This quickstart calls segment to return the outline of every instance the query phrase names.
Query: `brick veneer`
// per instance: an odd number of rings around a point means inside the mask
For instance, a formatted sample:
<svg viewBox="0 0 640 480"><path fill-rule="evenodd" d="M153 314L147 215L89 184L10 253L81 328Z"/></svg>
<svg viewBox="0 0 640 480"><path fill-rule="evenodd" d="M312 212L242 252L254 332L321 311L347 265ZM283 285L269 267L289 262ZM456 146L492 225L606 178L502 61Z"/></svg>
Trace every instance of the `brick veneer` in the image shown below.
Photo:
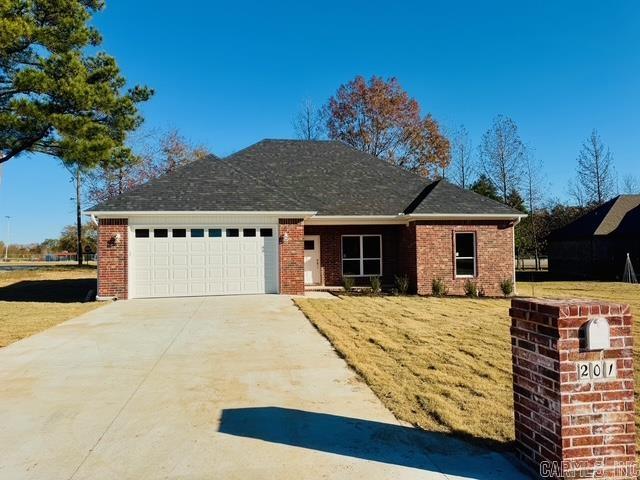
<svg viewBox="0 0 640 480"><path fill-rule="evenodd" d="M402 233L406 227L399 225L342 225L338 226L305 226L304 231L305 235L320 235L320 262L325 286L339 286L343 285L342 270L342 245L341 240L343 235L382 234L382 282L388 285L393 285L395 275L406 273L405 266L406 255L401 246L401 239ZM357 284L370 285L370 278L355 278Z"/></svg>
<svg viewBox="0 0 640 480"><path fill-rule="evenodd" d="M128 299L128 219L100 219L98 230L98 297L114 297L120 299ZM120 241L114 240L119 233Z"/></svg>
<svg viewBox="0 0 640 480"><path fill-rule="evenodd" d="M628 306L588 301L559 301L513 300L511 310L515 425L517 450L522 458L537 466L544 462L560 462L566 477L579 478L597 473L606 478L635 478L632 471L621 467L635 464L635 445L632 317ZM602 315L608 319L611 329L611 349L599 351L584 351L584 326L591 315ZM578 361L598 361L604 359L616 359L618 377L614 380L597 380L586 383L578 382Z"/></svg>
<svg viewBox="0 0 640 480"><path fill-rule="evenodd" d="M488 221L482 222L460 221L455 222L443 221L431 221L427 222L413 222L409 228L415 228L416 272L415 282L418 294L427 295L432 293L432 279L441 278L447 287L449 294L464 295L464 285L467 278L455 278L455 232L472 232L476 234L477 256L476 262L477 276L473 279L486 295L493 296L502 295L500 284L504 279L513 279L515 265L513 239L514 228L511 222Z"/></svg>
<svg viewBox="0 0 640 480"><path fill-rule="evenodd" d="M279 235L280 251L279 255L280 275L280 294L299 295L304 294L304 224L302 219L279 219ZM285 240L285 233L287 237Z"/></svg>

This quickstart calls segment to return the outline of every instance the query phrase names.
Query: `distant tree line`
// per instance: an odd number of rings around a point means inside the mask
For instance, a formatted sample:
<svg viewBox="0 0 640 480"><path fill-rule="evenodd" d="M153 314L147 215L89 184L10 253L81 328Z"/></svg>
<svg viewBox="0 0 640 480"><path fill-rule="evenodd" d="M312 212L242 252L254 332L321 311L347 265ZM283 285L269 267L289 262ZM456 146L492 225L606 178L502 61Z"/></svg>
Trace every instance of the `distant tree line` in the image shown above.
<svg viewBox="0 0 640 480"><path fill-rule="evenodd" d="M548 196L548 184L542 160L536 157L533 148L522 140L516 122L508 116L497 115L481 138L480 144L474 149L467 129L463 124L446 135L432 114L422 114L419 103L405 92L395 78L385 79L375 76L367 80L359 76L338 88L323 106L317 107L307 99L292 122L297 138L308 140L336 139L430 179L442 178L528 214L516 227L516 252L518 257L534 257L538 269L541 257L546 254L546 239L551 231L564 225L620 193L640 193L640 180L632 175L626 175L619 182L614 165L613 156L594 128L577 153L575 178L570 185L572 205Z"/></svg>

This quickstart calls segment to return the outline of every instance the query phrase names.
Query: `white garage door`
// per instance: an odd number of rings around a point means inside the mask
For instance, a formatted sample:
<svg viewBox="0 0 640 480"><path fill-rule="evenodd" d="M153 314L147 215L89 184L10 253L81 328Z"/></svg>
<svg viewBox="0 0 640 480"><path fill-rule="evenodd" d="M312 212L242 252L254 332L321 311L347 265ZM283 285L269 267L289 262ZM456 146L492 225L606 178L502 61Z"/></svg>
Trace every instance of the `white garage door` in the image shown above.
<svg viewBox="0 0 640 480"><path fill-rule="evenodd" d="M133 225L131 239L131 298L241 294L278 293L278 254L277 227L272 225L175 227L162 225L151 227Z"/></svg>

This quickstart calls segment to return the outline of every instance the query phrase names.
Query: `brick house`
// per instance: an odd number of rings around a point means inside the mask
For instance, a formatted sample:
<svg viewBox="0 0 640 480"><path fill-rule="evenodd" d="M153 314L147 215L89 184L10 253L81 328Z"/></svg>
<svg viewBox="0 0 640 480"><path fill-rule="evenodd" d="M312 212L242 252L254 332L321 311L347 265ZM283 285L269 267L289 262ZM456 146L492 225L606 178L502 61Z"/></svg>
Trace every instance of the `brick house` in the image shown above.
<svg viewBox="0 0 640 480"><path fill-rule="evenodd" d="M549 271L555 278L576 278L602 280L621 280L628 253L632 264L637 270L640 266L640 195L619 195L563 227L552 232L548 238Z"/></svg>
<svg viewBox="0 0 640 480"><path fill-rule="evenodd" d="M371 276L380 276L384 285L393 285L397 276L408 276L413 293L430 294L432 279L442 278L451 294L463 294L463 284L471 278L488 295L500 295L500 281L514 278L514 226L524 214L443 180L432 182L336 141L263 140L222 160L212 156L192 163L87 211L99 223L98 272L98 295L102 298L124 298L264 293L303 294L305 289L341 286L345 277L353 277L358 284L368 284Z"/></svg>

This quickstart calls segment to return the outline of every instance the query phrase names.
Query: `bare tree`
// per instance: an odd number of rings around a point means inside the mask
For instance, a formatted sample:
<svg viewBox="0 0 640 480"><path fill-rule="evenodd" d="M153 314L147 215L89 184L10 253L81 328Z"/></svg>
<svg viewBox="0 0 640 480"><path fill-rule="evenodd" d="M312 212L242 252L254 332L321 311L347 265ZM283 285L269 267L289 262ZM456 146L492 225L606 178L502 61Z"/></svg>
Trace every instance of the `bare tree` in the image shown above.
<svg viewBox="0 0 640 480"><path fill-rule="evenodd" d="M609 150L603 143L595 128L583 144L582 148L578 156L577 179L589 203L600 205L612 197L615 193L616 189L615 174L613 166L613 159Z"/></svg>
<svg viewBox="0 0 640 480"><path fill-rule="evenodd" d="M127 191L147 181L172 172L181 166L206 157L211 154L205 147L191 145L176 129L163 133L152 132L135 135L128 142L135 155L124 155L120 158L115 158L93 170L86 175L85 190L89 199L95 203L99 203L118 196ZM119 154L117 149L115 155Z"/></svg>
<svg viewBox="0 0 640 480"><path fill-rule="evenodd" d="M496 186L503 202L507 203L509 193L513 190L518 190L522 181L524 171L523 160L525 152L525 147L520 137L516 123L510 118L499 114L493 121L492 125L483 135L480 147L480 156L484 172Z"/></svg>
<svg viewBox="0 0 640 480"><path fill-rule="evenodd" d="M300 110L295 117L293 121L293 126L296 137L302 140L316 140L321 139L324 135L324 127L322 110L315 107L311 100L306 99L302 104Z"/></svg>
<svg viewBox="0 0 640 480"><path fill-rule="evenodd" d="M622 182L622 193L627 194L640 194L640 178L632 174L628 174L623 177Z"/></svg>
<svg viewBox="0 0 640 480"><path fill-rule="evenodd" d="M462 124L451 136L452 160L451 164L449 168L451 180L456 184L462 188L470 188L473 176L475 175L476 166L474 164L472 154L472 144L467 130Z"/></svg>
<svg viewBox="0 0 640 480"><path fill-rule="evenodd" d="M536 270L540 270L540 246L539 229L537 223L537 214L544 201L545 181L542 162L534 156L532 152L528 152L524 157L525 177L525 199L529 213L529 217L531 242L534 252Z"/></svg>
<svg viewBox="0 0 640 480"><path fill-rule="evenodd" d="M576 180L569 180L568 185L568 190L570 195L576 207L582 208L586 207L587 203L586 194L580 182Z"/></svg>

